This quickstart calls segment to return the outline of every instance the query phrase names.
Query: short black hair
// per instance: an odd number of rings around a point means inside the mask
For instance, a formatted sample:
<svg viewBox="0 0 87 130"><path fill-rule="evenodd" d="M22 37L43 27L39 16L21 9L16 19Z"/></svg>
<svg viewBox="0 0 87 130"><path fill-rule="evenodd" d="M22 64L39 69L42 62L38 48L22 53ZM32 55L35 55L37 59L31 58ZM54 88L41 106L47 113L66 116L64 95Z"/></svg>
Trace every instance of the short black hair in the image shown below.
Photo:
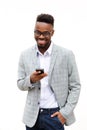
<svg viewBox="0 0 87 130"><path fill-rule="evenodd" d="M48 14L41 14L37 16L36 21L37 22L44 22L52 25L53 27L54 25L54 19L52 15Z"/></svg>

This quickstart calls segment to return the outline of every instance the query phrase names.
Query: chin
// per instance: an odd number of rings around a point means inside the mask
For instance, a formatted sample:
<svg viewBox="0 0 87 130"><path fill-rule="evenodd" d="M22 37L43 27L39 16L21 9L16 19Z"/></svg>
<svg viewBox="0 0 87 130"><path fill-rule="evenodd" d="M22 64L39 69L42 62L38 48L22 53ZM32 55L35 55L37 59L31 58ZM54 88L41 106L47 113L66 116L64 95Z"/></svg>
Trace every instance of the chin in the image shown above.
<svg viewBox="0 0 87 130"><path fill-rule="evenodd" d="M46 46L44 45L38 44L39 49L40 48L44 48Z"/></svg>

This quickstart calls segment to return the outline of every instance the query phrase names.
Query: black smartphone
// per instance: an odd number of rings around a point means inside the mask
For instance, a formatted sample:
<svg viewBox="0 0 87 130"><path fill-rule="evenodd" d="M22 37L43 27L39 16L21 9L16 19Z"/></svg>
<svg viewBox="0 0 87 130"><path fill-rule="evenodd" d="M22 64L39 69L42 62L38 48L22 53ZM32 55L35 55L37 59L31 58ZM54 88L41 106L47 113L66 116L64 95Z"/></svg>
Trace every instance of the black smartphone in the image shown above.
<svg viewBox="0 0 87 130"><path fill-rule="evenodd" d="M39 71L39 75L40 74L44 73L44 69L36 69L36 71Z"/></svg>

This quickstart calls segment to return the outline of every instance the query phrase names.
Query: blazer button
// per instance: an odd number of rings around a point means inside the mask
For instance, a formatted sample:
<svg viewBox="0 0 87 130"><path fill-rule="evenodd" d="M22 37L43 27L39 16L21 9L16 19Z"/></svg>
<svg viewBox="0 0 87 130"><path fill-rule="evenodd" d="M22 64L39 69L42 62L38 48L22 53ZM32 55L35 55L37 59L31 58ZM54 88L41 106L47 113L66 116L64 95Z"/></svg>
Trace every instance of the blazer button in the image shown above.
<svg viewBox="0 0 87 130"><path fill-rule="evenodd" d="M38 106L40 103L41 102L38 102Z"/></svg>
<svg viewBox="0 0 87 130"><path fill-rule="evenodd" d="M40 90L40 86L38 89Z"/></svg>

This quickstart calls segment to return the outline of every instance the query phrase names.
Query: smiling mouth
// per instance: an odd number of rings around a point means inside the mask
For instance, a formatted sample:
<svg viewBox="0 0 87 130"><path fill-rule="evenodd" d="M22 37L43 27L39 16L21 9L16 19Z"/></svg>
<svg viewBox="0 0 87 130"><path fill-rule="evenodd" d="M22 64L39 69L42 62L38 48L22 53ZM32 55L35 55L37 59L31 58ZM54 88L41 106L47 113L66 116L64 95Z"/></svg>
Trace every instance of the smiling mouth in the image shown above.
<svg viewBox="0 0 87 130"><path fill-rule="evenodd" d="M44 40L38 39L38 44L43 45L47 42L43 39Z"/></svg>

